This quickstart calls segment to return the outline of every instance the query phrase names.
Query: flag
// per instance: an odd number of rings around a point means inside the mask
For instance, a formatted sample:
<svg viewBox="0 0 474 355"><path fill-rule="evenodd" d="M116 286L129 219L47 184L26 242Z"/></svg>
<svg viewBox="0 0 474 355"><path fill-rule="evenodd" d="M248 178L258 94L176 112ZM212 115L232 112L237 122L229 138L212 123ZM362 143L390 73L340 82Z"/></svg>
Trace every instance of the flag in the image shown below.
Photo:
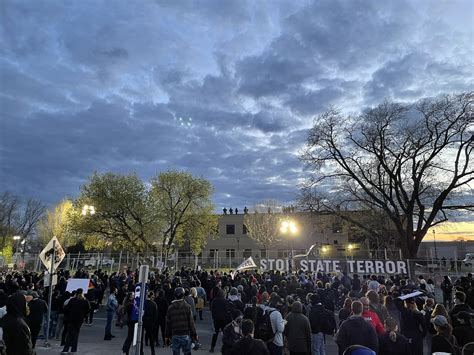
<svg viewBox="0 0 474 355"><path fill-rule="evenodd" d="M236 269L236 271L244 270L247 269L252 268L256 268L257 266L253 260L252 257L249 257L239 265Z"/></svg>

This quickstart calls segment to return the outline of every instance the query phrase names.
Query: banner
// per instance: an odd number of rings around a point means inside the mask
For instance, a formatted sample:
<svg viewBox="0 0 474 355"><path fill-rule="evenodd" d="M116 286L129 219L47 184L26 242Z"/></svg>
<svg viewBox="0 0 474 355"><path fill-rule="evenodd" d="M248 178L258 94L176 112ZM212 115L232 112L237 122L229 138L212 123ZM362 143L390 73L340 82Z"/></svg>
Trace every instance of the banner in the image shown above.
<svg viewBox="0 0 474 355"><path fill-rule="evenodd" d="M405 274L409 275L408 261L404 260L351 260L321 259L299 259L293 260L294 264L293 270L300 269L304 271L319 272L327 273L334 272L346 272L352 274ZM260 270L265 271L274 270L285 271L289 270L289 259L260 259Z"/></svg>
<svg viewBox="0 0 474 355"><path fill-rule="evenodd" d="M244 270L246 269L253 268L257 268L257 266L253 260L252 257L249 257L239 265L236 269L236 271Z"/></svg>

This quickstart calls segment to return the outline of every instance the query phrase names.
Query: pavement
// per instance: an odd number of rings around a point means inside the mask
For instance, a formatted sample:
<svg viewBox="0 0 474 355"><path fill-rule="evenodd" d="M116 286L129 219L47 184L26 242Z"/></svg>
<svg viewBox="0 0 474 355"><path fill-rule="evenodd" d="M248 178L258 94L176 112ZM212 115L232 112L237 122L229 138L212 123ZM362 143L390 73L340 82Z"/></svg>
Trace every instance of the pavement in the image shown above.
<svg viewBox="0 0 474 355"><path fill-rule="evenodd" d="M100 310L94 315L93 326L83 325L80 331L78 349L77 354L84 355L94 355L98 354L117 355L123 354L121 349L127 334L127 328L120 329L114 326L112 332L116 337L110 341L103 341L106 321L105 307L101 306ZM202 348L191 353L198 355L203 354L210 354L209 352L213 330L211 313L205 309L203 316L204 320L196 322L197 331ZM43 345L45 341L38 339L36 350L38 355L59 354L63 348L59 345L59 341L51 340L51 347L46 349ZM326 355L336 355L338 354L336 345L331 337L327 337ZM156 348L156 354L172 355L172 349L168 347L166 348ZM218 340L215 353L220 354L220 350L222 345L222 334L220 334ZM144 354L151 354L150 347L144 347ZM132 345L129 355L135 354L135 348Z"/></svg>

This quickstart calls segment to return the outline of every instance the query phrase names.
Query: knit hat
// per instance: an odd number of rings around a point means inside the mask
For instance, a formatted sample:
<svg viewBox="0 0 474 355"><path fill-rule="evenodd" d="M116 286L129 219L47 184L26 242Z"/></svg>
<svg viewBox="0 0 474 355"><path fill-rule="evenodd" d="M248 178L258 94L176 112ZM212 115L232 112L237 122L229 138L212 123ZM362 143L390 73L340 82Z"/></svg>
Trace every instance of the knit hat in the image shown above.
<svg viewBox="0 0 474 355"><path fill-rule="evenodd" d="M237 288L233 287L230 289L230 295L232 296L236 296L238 295L238 291Z"/></svg>
<svg viewBox="0 0 474 355"><path fill-rule="evenodd" d="M439 315L438 315L432 319L431 322L436 326L442 327L446 327L448 324L448 322L445 316Z"/></svg>

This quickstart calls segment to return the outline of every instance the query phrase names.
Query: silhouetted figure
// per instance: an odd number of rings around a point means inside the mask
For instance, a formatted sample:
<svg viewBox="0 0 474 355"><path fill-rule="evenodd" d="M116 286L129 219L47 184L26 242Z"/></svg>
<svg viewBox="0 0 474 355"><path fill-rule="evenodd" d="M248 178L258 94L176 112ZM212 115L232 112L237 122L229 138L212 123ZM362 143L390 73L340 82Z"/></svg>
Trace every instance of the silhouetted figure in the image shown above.
<svg viewBox="0 0 474 355"><path fill-rule="evenodd" d="M239 209L235 208L235 214L238 214L238 210Z"/></svg>
<svg viewBox="0 0 474 355"><path fill-rule="evenodd" d="M223 212L226 216L227 212L227 208L224 208L223 211Z"/></svg>
<svg viewBox="0 0 474 355"><path fill-rule="evenodd" d="M229 212L232 216L233 212L233 209L231 208L230 207Z"/></svg>
<svg viewBox="0 0 474 355"><path fill-rule="evenodd" d="M248 210L246 206L244 208L244 214L248 214Z"/></svg>

